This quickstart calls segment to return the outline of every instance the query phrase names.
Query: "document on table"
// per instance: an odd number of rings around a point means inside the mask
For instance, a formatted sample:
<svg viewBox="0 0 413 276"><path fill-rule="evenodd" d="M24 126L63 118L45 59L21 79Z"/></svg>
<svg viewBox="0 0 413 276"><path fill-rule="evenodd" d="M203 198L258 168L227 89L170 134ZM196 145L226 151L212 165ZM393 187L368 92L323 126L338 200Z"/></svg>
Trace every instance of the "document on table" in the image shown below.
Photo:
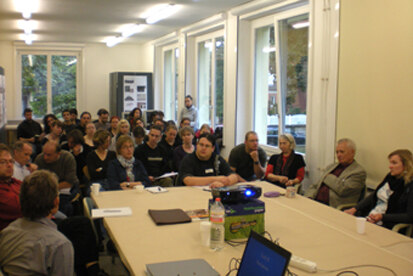
<svg viewBox="0 0 413 276"><path fill-rule="evenodd" d="M120 207L118 208L108 208L96 209L92 209L92 218L115 217L128 216L130 216L132 215L132 211L130 207Z"/></svg>
<svg viewBox="0 0 413 276"><path fill-rule="evenodd" d="M167 192L169 191L165 188L158 186L154 186L152 187L148 187L144 189L152 193L160 193Z"/></svg>

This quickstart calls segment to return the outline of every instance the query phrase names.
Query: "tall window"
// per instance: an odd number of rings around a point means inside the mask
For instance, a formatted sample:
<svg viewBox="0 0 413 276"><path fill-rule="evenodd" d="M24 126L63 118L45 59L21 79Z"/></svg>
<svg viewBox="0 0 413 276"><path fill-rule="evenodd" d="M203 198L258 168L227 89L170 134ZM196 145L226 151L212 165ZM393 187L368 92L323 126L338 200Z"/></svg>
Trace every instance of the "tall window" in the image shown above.
<svg viewBox="0 0 413 276"><path fill-rule="evenodd" d="M163 72L164 83L163 81L164 89L164 105L165 117L169 120L177 120L178 118L178 71L179 49L175 46L164 50L163 55L164 72Z"/></svg>
<svg viewBox="0 0 413 276"><path fill-rule="evenodd" d="M214 128L223 124L223 97L224 65L224 38L221 31L220 31L210 35L206 39L205 37L198 39L197 46L198 68L198 75L197 79L198 95L199 126L205 123L209 124Z"/></svg>
<svg viewBox="0 0 413 276"><path fill-rule="evenodd" d="M43 117L46 113L53 113L59 116L64 109L71 108L76 108L76 99L78 64L77 66L78 57L77 53L64 55L59 55L47 53L19 53L18 58L20 59L22 108L31 107L35 118Z"/></svg>
<svg viewBox="0 0 413 276"><path fill-rule="evenodd" d="M296 150L305 153L306 130L307 77L308 42L308 14L283 18L275 18L274 23L253 27L254 44L254 94L255 98L254 128L266 145L277 146L279 134L286 133L292 134L296 141L297 146Z"/></svg>

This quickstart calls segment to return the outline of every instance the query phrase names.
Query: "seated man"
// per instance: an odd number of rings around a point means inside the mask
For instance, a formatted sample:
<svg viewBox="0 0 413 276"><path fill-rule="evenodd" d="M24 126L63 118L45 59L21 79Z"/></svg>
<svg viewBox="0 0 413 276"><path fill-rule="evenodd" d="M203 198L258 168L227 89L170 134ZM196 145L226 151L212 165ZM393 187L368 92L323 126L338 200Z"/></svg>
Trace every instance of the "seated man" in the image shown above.
<svg viewBox="0 0 413 276"><path fill-rule="evenodd" d="M27 142L17 141L13 146L14 168L13 177L21 181L28 175L30 174L37 169L37 165L30 162L31 157L32 153L32 147Z"/></svg>
<svg viewBox="0 0 413 276"><path fill-rule="evenodd" d="M245 136L245 142L237 146L231 150L229 157L229 164L232 170L234 171L243 178L243 181L250 181L262 178L265 172L265 166L267 158L265 151L258 146L258 137L257 133L253 131L248 131Z"/></svg>
<svg viewBox="0 0 413 276"><path fill-rule="evenodd" d="M109 112L106 109L103 108L99 109L97 113L98 117L98 121L93 123L95 123L96 130L101 130L99 129L106 130L110 127L110 123L108 121L109 116Z"/></svg>
<svg viewBox="0 0 413 276"><path fill-rule="evenodd" d="M8 225L17 218L21 216L19 198L21 182L13 177L13 166L14 162L11 154L11 150L4 144L0 144L0 231Z"/></svg>
<svg viewBox="0 0 413 276"><path fill-rule="evenodd" d="M26 178L21 187L20 197L21 209L23 216L12 223L0 233L0 265L7 275L65 275L72 276L74 271L74 251L71 242L61 233L57 230L57 226L51 219L58 209L59 203L57 178L48 171L37 171Z"/></svg>
<svg viewBox="0 0 413 276"><path fill-rule="evenodd" d="M141 145L136 148L134 153L134 157L142 162L147 172L152 185L157 185L165 187L173 186L173 182L171 178L168 177L155 180L155 178L160 176L171 171L170 167L168 165L166 153L163 150L158 144L162 134L161 130L159 126L154 125L150 127L150 130L148 136L148 141Z"/></svg>
<svg viewBox="0 0 413 276"><path fill-rule="evenodd" d="M79 182L78 178L76 174L76 163L75 159L72 154L67 151L61 149L59 145L53 142L47 142L43 148L43 152L37 156L35 162L38 166L39 169L43 169L48 170L55 173L58 177L59 183L60 199L60 203L59 210L68 216L72 215L73 209L71 201L74 197L78 191L79 186Z"/></svg>
<svg viewBox="0 0 413 276"><path fill-rule="evenodd" d="M342 204L353 203L357 203L365 186L366 172L363 167L354 160L356 149L355 143L349 139L341 139L337 142L336 151L338 162L327 166L324 174L318 182L311 185L305 193L305 196L312 198L320 202L335 208Z"/></svg>
<svg viewBox="0 0 413 276"><path fill-rule="evenodd" d="M200 186L209 185L211 188L232 185L238 182L238 177L236 173L231 170L227 162L221 157L214 153L215 138L210 134L208 133L200 135L195 152L184 157L180 165L179 174L180 183L189 186Z"/></svg>

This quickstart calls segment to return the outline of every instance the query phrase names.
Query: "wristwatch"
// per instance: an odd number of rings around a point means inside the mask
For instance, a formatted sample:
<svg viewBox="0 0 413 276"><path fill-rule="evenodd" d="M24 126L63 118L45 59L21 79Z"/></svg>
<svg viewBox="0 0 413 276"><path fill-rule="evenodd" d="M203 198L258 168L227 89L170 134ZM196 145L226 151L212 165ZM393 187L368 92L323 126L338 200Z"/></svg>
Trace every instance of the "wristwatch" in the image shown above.
<svg viewBox="0 0 413 276"><path fill-rule="evenodd" d="M254 164L257 165L259 164L259 161L255 161Z"/></svg>

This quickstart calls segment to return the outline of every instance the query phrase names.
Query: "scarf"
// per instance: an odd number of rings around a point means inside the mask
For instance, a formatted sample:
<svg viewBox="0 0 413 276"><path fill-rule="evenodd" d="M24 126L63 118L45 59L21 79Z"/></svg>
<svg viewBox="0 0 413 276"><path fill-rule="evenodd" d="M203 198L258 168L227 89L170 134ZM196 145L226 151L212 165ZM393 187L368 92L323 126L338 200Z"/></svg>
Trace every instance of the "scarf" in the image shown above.
<svg viewBox="0 0 413 276"><path fill-rule="evenodd" d="M124 156L118 155L117 158L121 165L126 169L127 179L128 182L133 182L134 180L133 168L135 160L135 159L132 155L132 158L128 160L123 157Z"/></svg>

